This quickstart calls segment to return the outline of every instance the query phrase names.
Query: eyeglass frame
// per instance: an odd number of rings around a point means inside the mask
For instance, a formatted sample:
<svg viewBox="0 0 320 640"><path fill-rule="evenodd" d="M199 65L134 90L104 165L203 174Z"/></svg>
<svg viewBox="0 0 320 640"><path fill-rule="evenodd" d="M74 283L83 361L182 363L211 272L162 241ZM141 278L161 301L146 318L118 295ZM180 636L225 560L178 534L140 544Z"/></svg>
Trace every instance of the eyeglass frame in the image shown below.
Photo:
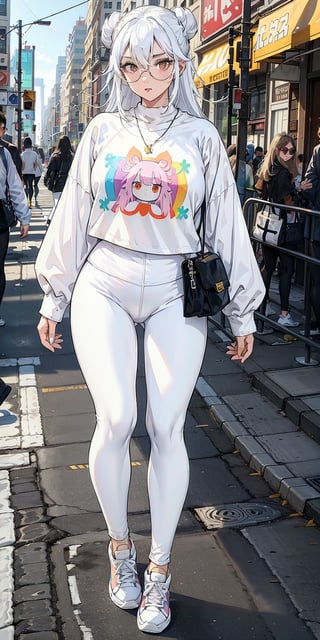
<svg viewBox="0 0 320 640"><path fill-rule="evenodd" d="M167 58L158 61L155 63L146 63L148 67L156 67L159 63L164 62L168 62L171 64L169 65L170 73L164 78L158 78L153 75L152 74L149 68L142 68L139 77L135 80L130 80L126 77L126 73L124 69L125 65L133 64L137 66L135 62L128 62L123 65L121 63L120 68L121 72L125 78L125 81L129 84L133 84L139 81L143 73L148 72L150 76L154 79L158 81L164 81L168 80L170 76L174 71L171 67L171 65L174 65L174 59Z"/></svg>
<svg viewBox="0 0 320 640"><path fill-rule="evenodd" d="M285 155L290 154L292 157L296 152L296 148L294 147L291 148L293 149L289 149L286 147L279 147L279 152L283 152Z"/></svg>

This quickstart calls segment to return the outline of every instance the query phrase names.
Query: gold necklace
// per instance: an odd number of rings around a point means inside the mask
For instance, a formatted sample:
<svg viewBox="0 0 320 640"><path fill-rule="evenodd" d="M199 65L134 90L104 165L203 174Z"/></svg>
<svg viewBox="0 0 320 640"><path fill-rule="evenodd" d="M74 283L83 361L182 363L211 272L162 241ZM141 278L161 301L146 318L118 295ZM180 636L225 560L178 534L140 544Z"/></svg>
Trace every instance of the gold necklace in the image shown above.
<svg viewBox="0 0 320 640"><path fill-rule="evenodd" d="M145 140L140 128L139 122L136 114L134 109L134 114L138 130L143 142L145 146L144 148L144 152L148 155L148 154L152 154L153 150L153 146L161 139L162 139L173 124L179 113L179 109L178 108L172 120L169 124L168 126L162 134L152 143L148 144Z"/></svg>

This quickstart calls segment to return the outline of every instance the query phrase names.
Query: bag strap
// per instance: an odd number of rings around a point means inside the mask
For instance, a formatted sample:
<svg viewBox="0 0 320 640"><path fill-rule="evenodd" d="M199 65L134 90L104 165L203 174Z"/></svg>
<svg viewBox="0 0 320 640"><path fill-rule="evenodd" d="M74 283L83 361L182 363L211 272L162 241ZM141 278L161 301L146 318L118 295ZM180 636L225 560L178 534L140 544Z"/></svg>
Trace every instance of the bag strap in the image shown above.
<svg viewBox="0 0 320 640"><path fill-rule="evenodd" d="M6 170L6 174L8 172L8 168L7 161L4 150L3 146L0 143L0 152L2 160Z"/></svg>
<svg viewBox="0 0 320 640"><path fill-rule="evenodd" d="M1 158L5 167L6 173L6 197L8 201L10 198L9 186L7 176L8 172L8 168L7 159L5 153L4 148L0 143L0 152Z"/></svg>
<svg viewBox="0 0 320 640"><path fill-rule="evenodd" d="M200 221L199 225L197 229L197 233L201 242L201 253L204 254L205 241L206 221L206 205L205 198L204 198L201 205Z"/></svg>

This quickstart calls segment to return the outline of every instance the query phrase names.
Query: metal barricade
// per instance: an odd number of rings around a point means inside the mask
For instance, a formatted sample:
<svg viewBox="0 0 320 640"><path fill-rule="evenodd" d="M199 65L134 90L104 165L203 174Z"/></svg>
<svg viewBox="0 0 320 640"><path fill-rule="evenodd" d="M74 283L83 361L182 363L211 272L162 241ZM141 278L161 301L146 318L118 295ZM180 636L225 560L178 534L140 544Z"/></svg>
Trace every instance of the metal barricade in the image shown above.
<svg viewBox="0 0 320 640"><path fill-rule="evenodd" d="M284 333L289 333L304 342L304 357L296 358L297 362L306 365L319 365L318 361L311 357L311 349L320 350L320 343L310 338L311 305L310 292L310 264L316 265L320 270L320 261L310 255L310 242L309 237L305 237L301 250L293 250L286 247L280 246L275 247L277 252L293 256L295 258L301 260L303 264L304 298L304 307L303 311L304 319L304 335L296 332L293 328L282 326L265 315L265 304L263 310L255 311L255 315L257 322L258 331L262 331L265 323L276 329ZM264 206L270 205L270 202L257 197L250 197L245 202L243 206L243 212L254 250L257 256L256 245L275 246L265 242L258 242L252 235L252 231L254 224L257 210ZM320 217L320 211L311 210L303 207L272 203L273 206L280 210L301 213L305 218L305 220L310 219L308 227L312 229L312 218Z"/></svg>

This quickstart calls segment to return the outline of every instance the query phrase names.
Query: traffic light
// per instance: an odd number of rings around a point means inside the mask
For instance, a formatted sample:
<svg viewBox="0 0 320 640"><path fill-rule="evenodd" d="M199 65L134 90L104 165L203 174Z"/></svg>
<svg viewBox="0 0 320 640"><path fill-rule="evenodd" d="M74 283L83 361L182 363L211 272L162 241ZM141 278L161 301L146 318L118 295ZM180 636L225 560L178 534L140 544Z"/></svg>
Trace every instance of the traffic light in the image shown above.
<svg viewBox="0 0 320 640"><path fill-rule="evenodd" d="M34 111L35 109L35 92L33 91L28 90L24 90L23 95L23 109L27 111Z"/></svg>

